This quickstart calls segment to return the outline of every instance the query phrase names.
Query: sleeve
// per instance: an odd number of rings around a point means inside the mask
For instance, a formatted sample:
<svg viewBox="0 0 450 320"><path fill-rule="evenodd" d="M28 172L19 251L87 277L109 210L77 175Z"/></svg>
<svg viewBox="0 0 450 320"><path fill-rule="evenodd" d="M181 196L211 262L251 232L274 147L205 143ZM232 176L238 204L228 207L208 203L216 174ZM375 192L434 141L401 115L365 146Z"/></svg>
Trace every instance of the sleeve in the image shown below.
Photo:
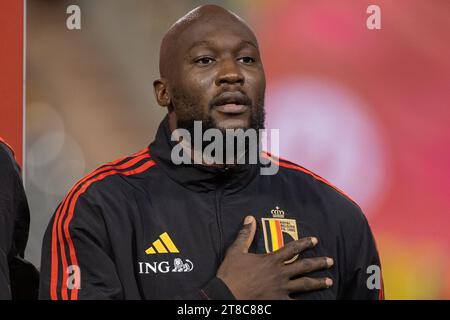
<svg viewBox="0 0 450 320"><path fill-rule="evenodd" d="M234 296L225 283L218 277L213 277L202 289L192 291L192 293L182 296L178 296L174 299L183 300L235 300Z"/></svg>
<svg viewBox="0 0 450 320"><path fill-rule="evenodd" d="M16 275L14 266L16 266L15 261L24 257L24 252L28 237L29 219L29 211L27 202L20 175L20 170L14 158L13 152L0 141L0 245L0 299L7 299L16 298L14 293L20 290L24 292L31 287L31 283L22 288L18 286L14 280Z"/></svg>
<svg viewBox="0 0 450 320"><path fill-rule="evenodd" d="M4 169L4 165L0 163L0 179L2 182L0 185L0 300L11 299L10 280L8 262L8 257L11 245L11 234L12 226L9 200L11 196L10 186L10 182L5 175Z"/></svg>
<svg viewBox="0 0 450 320"><path fill-rule="evenodd" d="M44 235L41 260L41 274L39 294L39 299L66 300L74 300L83 299L92 300L123 299L122 287L111 254L106 227L102 217L100 208L85 194L80 194L75 186L56 210Z"/></svg>
<svg viewBox="0 0 450 320"><path fill-rule="evenodd" d="M0 300L10 300L11 298L11 294L9 277L9 273L7 259L7 255L6 255L3 241L2 240L0 251ZM0 231L3 235L4 229L3 221L0 221Z"/></svg>
<svg viewBox="0 0 450 320"><path fill-rule="evenodd" d="M13 217L13 207L12 205L14 181L13 183L13 177L10 170L10 166L7 162L7 158L4 156L2 147L0 146L1 159L0 162L0 182L1 180L0 189L0 299L11 299L10 280L8 262L8 258L12 243Z"/></svg>
<svg viewBox="0 0 450 320"><path fill-rule="evenodd" d="M372 300L384 300L383 277L382 279L381 263L374 238L368 222L362 211L358 208L357 214L352 224L352 229L348 230L347 236L348 238L346 252L347 260L344 278L344 288L341 299Z"/></svg>

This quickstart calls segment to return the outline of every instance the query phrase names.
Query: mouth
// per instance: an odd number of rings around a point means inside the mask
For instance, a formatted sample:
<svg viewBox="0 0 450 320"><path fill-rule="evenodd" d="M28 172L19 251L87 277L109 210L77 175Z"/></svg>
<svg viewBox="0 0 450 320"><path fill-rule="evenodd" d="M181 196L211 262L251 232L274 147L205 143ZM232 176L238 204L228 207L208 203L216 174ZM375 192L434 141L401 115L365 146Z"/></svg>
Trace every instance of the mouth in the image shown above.
<svg viewBox="0 0 450 320"><path fill-rule="evenodd" d="M226 114L235 115L245 113L249 109L251 105L251 101L249 97L240 92L225 92L217 98L212 102L213 109L219 112Z"/></svg>
<svg viewBox="0 0 450 320"><path fill-rule="evenodd" d="M227 104L215 106L214 109L219 112L227 114L240 114L246 112L249 107L250 106L239 104L231 103L227 103Z"/></svg>

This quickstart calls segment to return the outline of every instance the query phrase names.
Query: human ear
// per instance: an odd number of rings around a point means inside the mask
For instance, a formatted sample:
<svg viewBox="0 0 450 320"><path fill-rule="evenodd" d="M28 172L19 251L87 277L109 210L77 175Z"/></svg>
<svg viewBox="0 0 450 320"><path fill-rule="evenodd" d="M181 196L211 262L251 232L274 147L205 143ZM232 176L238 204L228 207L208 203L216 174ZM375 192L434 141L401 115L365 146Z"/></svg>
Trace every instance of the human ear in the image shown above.
<svg viewBox="0 0 450 320"><path fill-rule="evenodd" d="M153 82L155 97L159 105L163 107L168 107L171 103L171 102L168 83L166 79L162 78L163 79L158 79Z"/></svg>

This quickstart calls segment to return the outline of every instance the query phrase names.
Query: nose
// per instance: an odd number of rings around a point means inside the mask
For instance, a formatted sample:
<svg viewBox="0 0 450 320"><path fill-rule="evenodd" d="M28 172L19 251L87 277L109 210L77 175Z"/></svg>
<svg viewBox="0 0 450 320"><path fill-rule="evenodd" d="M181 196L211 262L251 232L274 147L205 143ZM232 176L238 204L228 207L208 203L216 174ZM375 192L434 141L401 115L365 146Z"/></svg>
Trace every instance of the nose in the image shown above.
<svg viewBox="0 0 450 320"><path fill-rule="evenodd" d="M227 59L222 62L218 75L216 79L216 84L217 86L237 84L242 85L244 84L245 79L236 61L232 59Z"/></svg>

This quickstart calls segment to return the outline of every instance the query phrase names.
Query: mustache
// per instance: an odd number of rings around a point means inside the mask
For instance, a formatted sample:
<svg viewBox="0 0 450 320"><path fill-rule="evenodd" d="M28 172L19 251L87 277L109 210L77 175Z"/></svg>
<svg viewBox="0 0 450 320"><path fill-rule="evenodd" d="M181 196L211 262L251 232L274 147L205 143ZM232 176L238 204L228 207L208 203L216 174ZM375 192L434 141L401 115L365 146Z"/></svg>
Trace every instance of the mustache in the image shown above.
<svg viewBox="0 0 450 320"><path fill-rule="evenodd" d="M244 93L240 91L227 91L221 93L210 101L209 106L211 108L222 105L228 104L232 104L243 105L252 106L253 102L251 98L249 97Z"/></svg>

